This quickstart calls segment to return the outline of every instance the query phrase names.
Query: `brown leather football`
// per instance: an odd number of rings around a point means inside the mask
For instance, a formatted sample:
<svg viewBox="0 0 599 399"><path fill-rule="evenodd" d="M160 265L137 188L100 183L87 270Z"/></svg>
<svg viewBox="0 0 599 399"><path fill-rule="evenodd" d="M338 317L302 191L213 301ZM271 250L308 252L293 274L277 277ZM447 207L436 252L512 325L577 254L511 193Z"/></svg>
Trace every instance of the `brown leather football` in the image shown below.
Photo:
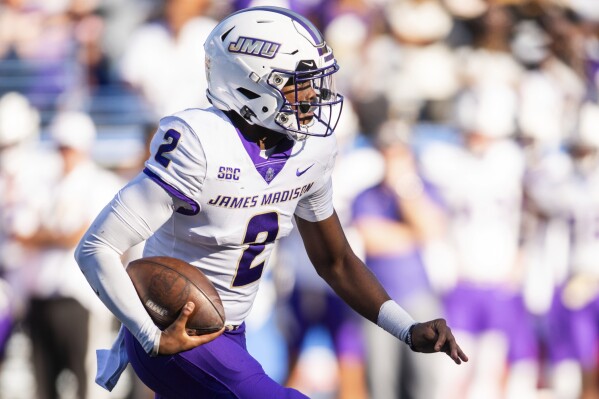
<svg viewBox="0 0 599 399"><path fill-rule="evenodd" d="M130 262L126 269L145 308L155 323L159 328L164 329L175 321L184 305L188 302L194 302L195 308L188 320L186 327L190 335L201 335L219 331L224 326L225 316L222 302L214 286L201 270L194 266L179 259L169 257L159 256L141 258Z"/></svg>

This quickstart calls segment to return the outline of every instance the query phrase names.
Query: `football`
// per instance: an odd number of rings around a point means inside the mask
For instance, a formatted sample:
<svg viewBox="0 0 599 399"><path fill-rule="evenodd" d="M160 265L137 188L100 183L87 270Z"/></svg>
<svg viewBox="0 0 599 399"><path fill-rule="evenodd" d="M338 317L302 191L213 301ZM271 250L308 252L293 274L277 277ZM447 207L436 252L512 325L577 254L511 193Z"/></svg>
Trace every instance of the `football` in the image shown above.
<svg viewBox="0 0 599 399"><path fill-rule="evenodd" d="M155 323L159 328L164 329L175 321L184 305L188 302L194 302L195 307L187 322L186 328L189 335L201 335L219 331L224 325L225 318L223 305L218 293L213 285L200 269L182 260L169 257L158 256L141 258L130 262L126 269L145 308Z"/></svg>

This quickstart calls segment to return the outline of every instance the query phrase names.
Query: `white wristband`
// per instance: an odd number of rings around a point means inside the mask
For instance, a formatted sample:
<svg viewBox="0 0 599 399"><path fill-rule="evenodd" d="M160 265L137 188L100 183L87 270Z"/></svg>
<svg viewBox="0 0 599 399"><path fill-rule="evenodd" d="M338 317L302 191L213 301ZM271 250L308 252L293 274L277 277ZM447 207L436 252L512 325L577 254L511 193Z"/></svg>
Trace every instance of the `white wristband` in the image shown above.
<svg viewBox="0 0 599 399"><path fill-rule="evenodd" d="M380 309L377 321L377 325L402 341L407 342L409 331L411 326L417 323L399 304L392 300L389 300L383 304Z"/></svg>

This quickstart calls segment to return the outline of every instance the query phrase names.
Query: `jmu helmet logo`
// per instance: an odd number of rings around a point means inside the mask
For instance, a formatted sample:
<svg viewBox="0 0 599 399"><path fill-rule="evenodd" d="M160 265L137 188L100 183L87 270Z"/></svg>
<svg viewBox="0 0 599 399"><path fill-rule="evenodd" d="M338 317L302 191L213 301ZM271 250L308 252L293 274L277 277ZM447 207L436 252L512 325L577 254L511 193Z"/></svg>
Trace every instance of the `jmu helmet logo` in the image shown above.
<svg viewBox="0 0 599 399"><path fill-rule="evenodd" d="M246 54L269 59L274 58L280 46L280 44L263 40L261 39L245 37L239 37L236 42L231 42L228 48L229 52Z"/></svg>

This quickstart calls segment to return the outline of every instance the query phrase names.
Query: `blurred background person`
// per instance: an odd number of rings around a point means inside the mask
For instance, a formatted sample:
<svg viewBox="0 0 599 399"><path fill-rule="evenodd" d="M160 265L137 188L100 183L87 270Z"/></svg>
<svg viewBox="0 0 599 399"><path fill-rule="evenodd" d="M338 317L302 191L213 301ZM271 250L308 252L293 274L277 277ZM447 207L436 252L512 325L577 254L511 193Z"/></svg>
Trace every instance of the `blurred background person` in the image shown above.
<svg viewBox="0 0 599 399"><path fill-rule="evenodd" d="M569 264L571 272L562 295L563 302L572 312L572 335L578 359L582 367L582 399L599 399L599 265L597 261L599 253L599 105L595 102L587 102L581 107L578 128L569 149L574 165L571 175L562 183L568 185L559 191L564 197L564 204L569 215L571 246Z"/></svg>
<svg viewBox="0 0 599 399"><path fill-rule="evenodd" d="M540 188L557 181L569 162L567 153L561 148L576 122L575 114L585 91L584 79L553 51L555 37L547 30L550 24L547 17L535 12L520 20L515 26L511 46L514 57L524 68L517 89L519 100L518 124L519 130L517 138L524 152L526 165L522 222L522 260L525 271L523 294L525 305L534 318L539 348L539 390L550 393L560 399L580 398L581 386L581 367L575 355L574 342L571 333L571 313L564 305L561 296L568 273L569 230L567 217L557 214L546 205L555 195L556 186L548 190Z"/></svg>
<svg viewBox="0 0 599 399"><path fill-rule="evenodd" d="M506 86L496 85L464 92L458 101L456 111L461 145L435 143L423 150L422 160L424 176L438 191L448 211L449 237L455 250L457 269L456 285L443 296L447 320L452 322L454 330L473 354L474 367L458 371L444 370L440 388L446 398L522 398L535 397L538 371L535 335L521 296L522 273L519 261L519 246L524 166L523 154L515 141L508 137L514 133L516 95Z"/></svg>
<svg viewBox="0 0 599 399"><path fill-rule="evenodd" d="M443 234L445 213L434 200L420 177L410 142L411 127L402 120L390 120L384 123L374 138L374 144L383 157L385 167L382 181L357 195L353 203L353 223L360 235L364 244L366 263L383 284L390 296L418 318L442 314L440 303L429 281L422 254L427 241L436 239ZM414 353L407 347L387 338L369 324L364 324L366 335L366 353L370 398L375 399L388 399L397 398L412 399L437 397L439 365L437 359L423 359L422 354Z"/></svg>
<svg viewBox="0 0 599 399"><path fill-rule="evenodd" d="M7 0L0 3L0 59L5 59L13 65L19 88L22 93L28 95L35 107L47 107L54 112L62 107L73 107L89 100L90 91L99 85L108 83L109 65L102 46L102 37L104 30L103 20L97 13L100 0L43 1L31 0Z"/></svg>
<svg viewBox="0 0 599 399"><path fill-rule="evenodd" d="M466 20L465 35L470 38L464 42L459 39L455 51L463 68L460 69L460 79L464 87L475 87L488 84L499 84L515 88L523 71L523 67L514 56L511 46L511 40L513 33L513 27L516 21L515 11L500 2L485 2L481 13Z"/></svg>
<svg viewBox="0 0 599 399"><path fill-rule="evenodd" d="M39 143L40 123L40 114L24 96L16 92L10 92L0 97L0 193L0 267L0 365L4 360L11 333L20 332L27 296L21 273L23 267L33 256L20 244L16 236L31 231L38 221L37 213L43 205L43 188L52 176L55 159L48 153L42 150Z"/></svg>
<svg viewBox="0 0 599 399"><path fill-rule="evenodd" d="M79 398L90 398L105 394L94 384L95 348L103 343L108 344L111 338L113 319L102 307L98 298L88 292L74 261L74 248L93 219L94 213L101 209L103 201L108 200L118 191L122 183L116 176L98 167L90 158L90 153L96 134L94 123L87 114L73 111L63 111L54 118L50 127L51 140L60 156L60 171L45 192L37 193L44 198L45 205L35 229L17 237L21 244L36 255L24 267L29 294L26 318L26 328L32 343L33 361L38 398L58 398L62 395L59 379L62 373L63 389L70 390ZM65 377L65 370L71 373L69 377Z"/></svg>
<svg viewBox="0 0 599 399"><path fill-rule="evenodd" d="M391 117L412 121L417 119L424 104L428 102L441 103L451 99L458 89L458 66L455 55L451 50L446 40L453 26L452 18L438 0L403 0L383 2L382 15L387 29L375 33L365 41L360 68L356 71L349 94L354 98L359 115L364 119L367 132L374 133L385 119ZM379 116L379 121L371 121L369 114Z"/></svg>
<svg viewBox="0 0 599 399"><path fill-rule="evenodd" d="M527 169L525 177L522 229L522 260L525 274L523 284L523 297L526 307L533 316L539 347L539 390L550 393L559 399L574 399L580 397L581 387L581 368L576 356L575 344L572 332L571 313L562 300L563 288L568 277L569 225L567 216L556 212L550 204L556 196L554 182L561 180L565 167L569 162L567 153L558 147L548 146L543 142L543 138L533 138L523 147L527 153Z"/></svg>
<svg viewBox="0 0 599 399"><path fill-rule="evenodd" d="M550 377L553 388L563 398L595 399L599 397L598 371L599 335L599 278L597 262L599 218L599 136L596 131L599 120L599 106L593 102L586 102L581 106L576 130L565 142L565 151L544 158L529 188L531 201L547 219L561 222L561 241L553 243L562 249L559 259L564 260L563 267L545 270L555 286L544 331L549 341L547 345L553 373ZM571 381L568 386L564 380L567 375Z"/></svg>
<svg viewBox="0 0 599 399"><path fill-rule="evenodd" d="M204 55L203 42L212 29L216 26L216 20L206 15L212 0L165 0L156 16L145 23L132 33L124 52L121 62L121 76L124 81L143 95L157 118L192 107L203 107L209 105L206 95L207 84L204 73L197 73L204 69Z"/></svg>
<svg viewBox="0 0 599 399"><path fill-rule="evenodd" d="M517 23L511 45L515 59L519 61L525 68L520 77L517 89L519 100L519 111L518 115L519 137L525 147L532 167L538 158L557 149L572 129L576 120L574 116L585 93L584 80L556 56L551 49L552 38L542 26L541 21L534 19L526 19Z"/></svg>

